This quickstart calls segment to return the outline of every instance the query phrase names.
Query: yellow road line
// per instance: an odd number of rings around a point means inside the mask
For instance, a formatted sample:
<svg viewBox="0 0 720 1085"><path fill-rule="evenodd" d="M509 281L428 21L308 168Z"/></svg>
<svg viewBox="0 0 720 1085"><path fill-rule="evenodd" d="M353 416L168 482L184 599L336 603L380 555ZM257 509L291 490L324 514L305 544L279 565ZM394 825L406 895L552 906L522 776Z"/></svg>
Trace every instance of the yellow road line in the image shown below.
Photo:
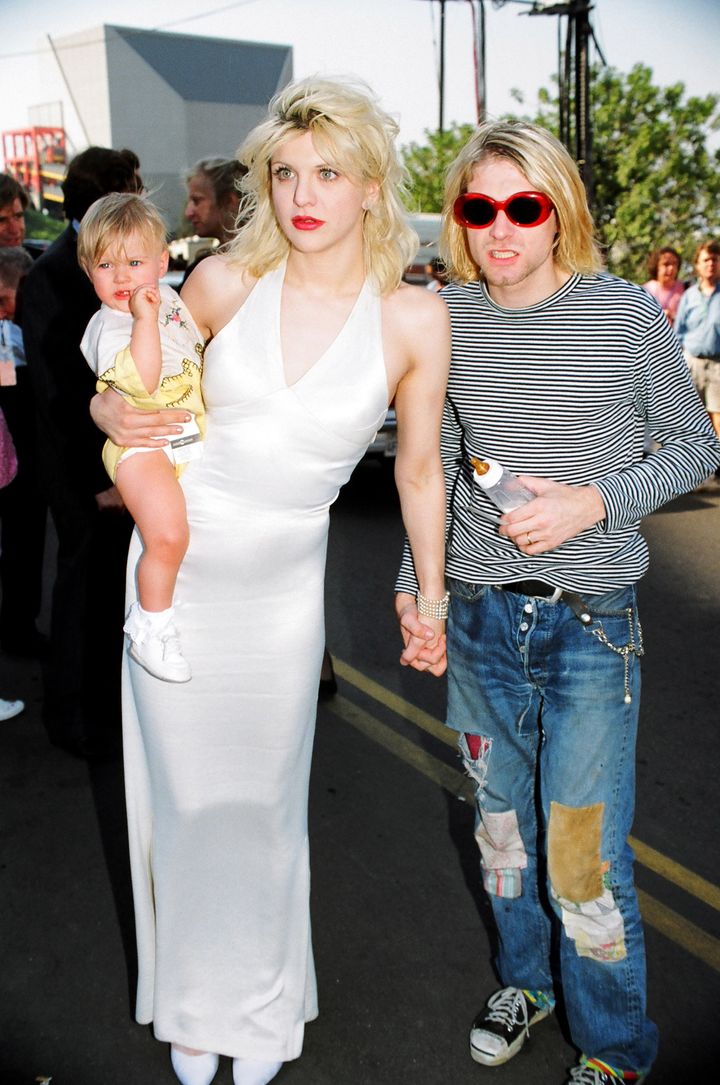
<svg viewBox="0 0 720 1085"><path fill-rule="evenodd" d="M352 726L418 771L433 782L451 793L472 803L473 799L473 791L470 782L464 775L433 756L419 746L376 719L369 713L338 694L333 699L329 706L330 710Z"/></svg>
<svg viewBox="0 0 720 1085"><path fill-rule="evenodd" d="M709 934L676 912L641 890L637 889L638 899L643 919L647 925L654 928L692 955L720 973L720 940Z"/></svg>
<svg viewBox="0 0 720 1085"><path fill-rule="evenodd" d="M454 748L457 742L456 733L429 714L383 686L345 662L334 658L335 669L340 677L403 718L424 730L443 743ZM631 835L629 840L639 863L714 909L720 911L720 888Z"/></svg>
<svg viewBox="0 0 720 1085"><path fill-rule="evenodd" d="M474 800L474 790L470 780L462 773L445 764L338 693L329 707L333 713L439 786L471 804ZM720 973L720 941L643 891L637 890L641 910L644 921L692 955ZM336 666L337 673L341 673L340 667Z"/></svg>
<svg viewBox="0 0 720 1085"><path fill-rule="evenodd" d="M630 836L629 841L635 852L637 861L641 864L716 910L720 911L720 888L634 837Z"/></svg>
<svg viewBox="0 0 720 1085"><path fill-rule="evenodd" d="M333 662L336 673L346 681L410 722L418 726L452 748L457 746L457 734L428 713L419 708L375 681L345 662L333 657ZM428 681L432 680L429 676Z"/></svg>

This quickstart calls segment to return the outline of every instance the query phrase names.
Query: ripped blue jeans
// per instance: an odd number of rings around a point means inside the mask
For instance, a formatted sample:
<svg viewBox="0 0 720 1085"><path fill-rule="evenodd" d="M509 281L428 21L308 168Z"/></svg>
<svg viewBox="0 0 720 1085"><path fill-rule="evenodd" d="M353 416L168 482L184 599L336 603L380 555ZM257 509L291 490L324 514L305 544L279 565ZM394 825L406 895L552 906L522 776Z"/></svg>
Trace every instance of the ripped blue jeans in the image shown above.
<svg viewBox="0 0 720 1085"><path fill-rule="evenodd" d="M581 594L593 620L585 625L566 603L506 592L494 587L450 580L451 602L448 629L448 725L460 732L460 748L466 769L477 785L476 831L484 884L492 905L499 938L497 968L503 984L553 994L550 960L553 928L557 930L563 995L573 1041L582 1052L624 1070L648 1072L656 1053L657 1029L647 1017L644 937L633 880L633 855L627 839L633 821L635 788L635 748L639 703L641 638L634 586L599 595Z"/></svg>

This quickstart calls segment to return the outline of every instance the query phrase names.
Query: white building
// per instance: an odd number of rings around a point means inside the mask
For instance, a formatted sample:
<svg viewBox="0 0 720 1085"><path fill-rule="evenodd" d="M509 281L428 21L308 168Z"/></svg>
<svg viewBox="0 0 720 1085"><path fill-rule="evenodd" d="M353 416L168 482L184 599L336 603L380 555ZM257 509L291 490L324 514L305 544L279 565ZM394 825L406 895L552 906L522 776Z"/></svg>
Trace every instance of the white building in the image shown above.
<svg viewBox="0 0 720 1085"><path fill-rule="evenodd" d="M179 224L184 204L184 175L197 159L214 156L232 157L248 131L265 116L268 100L292 79L292 47L106 25L54 40L55 57L83 129L86 144L131 149L140 157L143 178L156 203L165 211L171 229Z"/></svg>

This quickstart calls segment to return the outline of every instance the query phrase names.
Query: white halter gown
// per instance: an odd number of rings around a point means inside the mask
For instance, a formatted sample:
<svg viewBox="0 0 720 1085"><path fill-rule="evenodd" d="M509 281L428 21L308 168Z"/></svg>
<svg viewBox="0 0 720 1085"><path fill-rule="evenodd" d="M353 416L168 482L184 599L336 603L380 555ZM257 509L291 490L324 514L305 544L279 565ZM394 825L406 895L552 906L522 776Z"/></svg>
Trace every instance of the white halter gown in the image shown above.
<svg viewBox="0 0 720 1085"><path fill-rule="evenodd" d="M300 1054L305 1022L318 1014L310 932L307 797L319 675L324 642L323 588L329 508L384 419L389 395L381 341L380 299L366 281L339 336L311 369L291 387L286 384L281 350L280 303L285 268L283 264L260 280L243 306L207 347L203 377L208 426L203 457L189 465L182 478L190 526L190 547L180 573L175 597L178 626L194 678L182 686L156 680L126 657L124 663L124 747L130 846L139 957L137 1021L153 1024L158 1039L237 1057L287 1061ZM134 569L140 547L137 531L130 552L128 605L135 596Z"/></svg>

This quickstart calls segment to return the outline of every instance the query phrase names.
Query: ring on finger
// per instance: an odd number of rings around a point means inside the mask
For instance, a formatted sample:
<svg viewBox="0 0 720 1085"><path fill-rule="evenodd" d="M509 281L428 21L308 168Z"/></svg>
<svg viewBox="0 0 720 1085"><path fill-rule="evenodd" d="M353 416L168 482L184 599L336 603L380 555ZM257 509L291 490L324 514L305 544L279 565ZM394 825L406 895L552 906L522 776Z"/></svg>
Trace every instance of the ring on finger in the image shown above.
<svg viewBox="0 0 720 1085"><path fill-rule="evenodd" d="M527 532L526 537L527 541L526 545L531 546L533 543L532 537L530 532Z"/></svg>

